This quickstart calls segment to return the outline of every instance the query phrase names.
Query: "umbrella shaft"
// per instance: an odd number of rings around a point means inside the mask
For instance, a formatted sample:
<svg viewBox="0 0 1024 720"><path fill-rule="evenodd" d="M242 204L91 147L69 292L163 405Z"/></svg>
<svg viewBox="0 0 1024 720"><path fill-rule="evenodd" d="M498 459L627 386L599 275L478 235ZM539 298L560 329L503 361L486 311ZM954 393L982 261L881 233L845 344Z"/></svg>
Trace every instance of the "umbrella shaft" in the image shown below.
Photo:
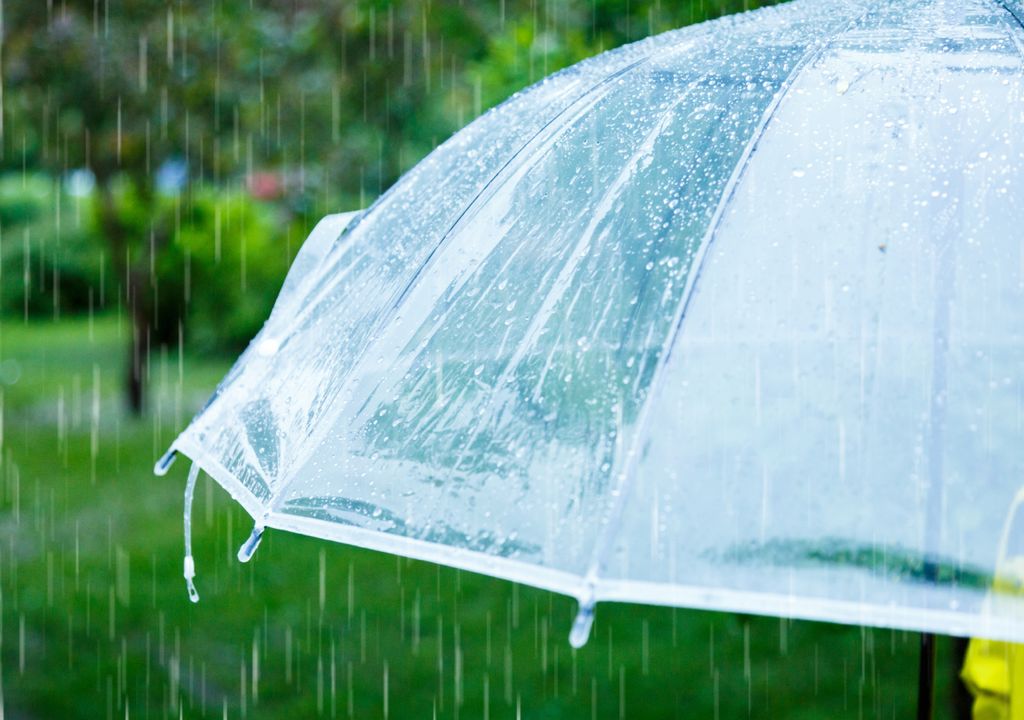
<svg viewBox="0 0 1024 720"><path fill-rule="evenodd" d="M935 634L922 632L920 646L919 681L917 707L917 720L931 720L933 712L934 686L936 655Z"/></svg>

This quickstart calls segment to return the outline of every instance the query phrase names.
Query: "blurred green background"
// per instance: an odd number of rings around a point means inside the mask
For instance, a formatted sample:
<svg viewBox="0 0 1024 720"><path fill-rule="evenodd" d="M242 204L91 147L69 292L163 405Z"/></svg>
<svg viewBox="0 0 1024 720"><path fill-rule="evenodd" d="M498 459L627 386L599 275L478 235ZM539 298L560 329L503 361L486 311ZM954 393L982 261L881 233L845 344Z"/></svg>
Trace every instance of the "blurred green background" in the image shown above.
<svg viewBox="0 0 1024 720"><path fill-rule="evenodd" d="M821 718L907 717L915 703L918 637L908 633L639 606L601 605L590 644L576 652L566 642L574 601L498 580L281 533L269 533L253 564L240 566L233 554L250 529L248 517L207 478L197 488L195 543L201 604L189 604L181 576L183 467L156 479L151 465L201 404L268 314L290 262L312 225L327 213L366 207L408 169L463 125L516 91L582 58L651 34L759 5L745 0L507 0L465 1L161 0L26 0L3 5L0 166L0 718L338 717ZM953 717L955 687L950 641L941 641L938 701L941 717Z"/></svg>

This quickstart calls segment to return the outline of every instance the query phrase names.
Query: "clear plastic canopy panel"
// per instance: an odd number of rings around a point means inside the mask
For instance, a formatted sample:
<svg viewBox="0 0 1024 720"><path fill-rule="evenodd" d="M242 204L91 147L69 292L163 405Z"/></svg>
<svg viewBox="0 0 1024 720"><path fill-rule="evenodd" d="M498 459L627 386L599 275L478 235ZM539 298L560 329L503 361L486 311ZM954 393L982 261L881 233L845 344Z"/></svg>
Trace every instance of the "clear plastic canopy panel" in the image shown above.
<svg viewBox="0 0 1024 720"><path fill-rule="evenodd" d="M998 579L1024 552L1024 515L1014 522L1024 465L1024 8L1017 0L801 0L672 32L593 58L548 78L475 121L430 155L363 214L326 217L303 246L267 324L173 448L211 474L263 525L448 564L574 595L586 606L601 600L639 601L1024 640L1024 609Z"/></svg>

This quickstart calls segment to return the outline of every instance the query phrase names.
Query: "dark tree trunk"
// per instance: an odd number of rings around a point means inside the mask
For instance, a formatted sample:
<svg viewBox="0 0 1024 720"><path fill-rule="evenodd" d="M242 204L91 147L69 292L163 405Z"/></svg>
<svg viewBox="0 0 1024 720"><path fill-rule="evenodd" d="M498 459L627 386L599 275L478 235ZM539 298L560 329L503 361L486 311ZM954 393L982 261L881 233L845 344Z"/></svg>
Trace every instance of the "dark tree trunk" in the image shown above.
<svg viewBox="0 0 1024 720"><path fill-rule="evenodd" d="M133 231L122 219L112 192L109 177L97 178L100 203L99 213L102 230L110 247L114 266L121 283L121 295L131 327L125 378L126 404L133 415L141 415L145 405L146 383L155 305L153 279L150 275L150 254L163 244L162 233L158 244L156 232L152 243L133 243L131 235Z"/></svg>

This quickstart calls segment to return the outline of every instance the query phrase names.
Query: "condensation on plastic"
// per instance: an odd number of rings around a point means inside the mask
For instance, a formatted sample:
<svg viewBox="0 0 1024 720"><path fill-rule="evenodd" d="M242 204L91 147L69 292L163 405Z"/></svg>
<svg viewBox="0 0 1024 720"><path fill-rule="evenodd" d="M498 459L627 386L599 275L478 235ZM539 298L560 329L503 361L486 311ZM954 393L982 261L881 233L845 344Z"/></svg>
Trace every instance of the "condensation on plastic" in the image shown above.
<svg viewBox="0 0 1024 720"><path fill-rule="evenodd" d="M1024 478L1024 317L1022 30L1019 4L992 0L799 1L663 35L579 64L516 96L454 136L362 215L326 218L300 252L270 319L204 410L174 444L233 493L259 523L462 567L595 600L635 600L1024 640L1024 616L1013 599L988 597L1000 549L1013 553L1008 514Z"/></svg>

